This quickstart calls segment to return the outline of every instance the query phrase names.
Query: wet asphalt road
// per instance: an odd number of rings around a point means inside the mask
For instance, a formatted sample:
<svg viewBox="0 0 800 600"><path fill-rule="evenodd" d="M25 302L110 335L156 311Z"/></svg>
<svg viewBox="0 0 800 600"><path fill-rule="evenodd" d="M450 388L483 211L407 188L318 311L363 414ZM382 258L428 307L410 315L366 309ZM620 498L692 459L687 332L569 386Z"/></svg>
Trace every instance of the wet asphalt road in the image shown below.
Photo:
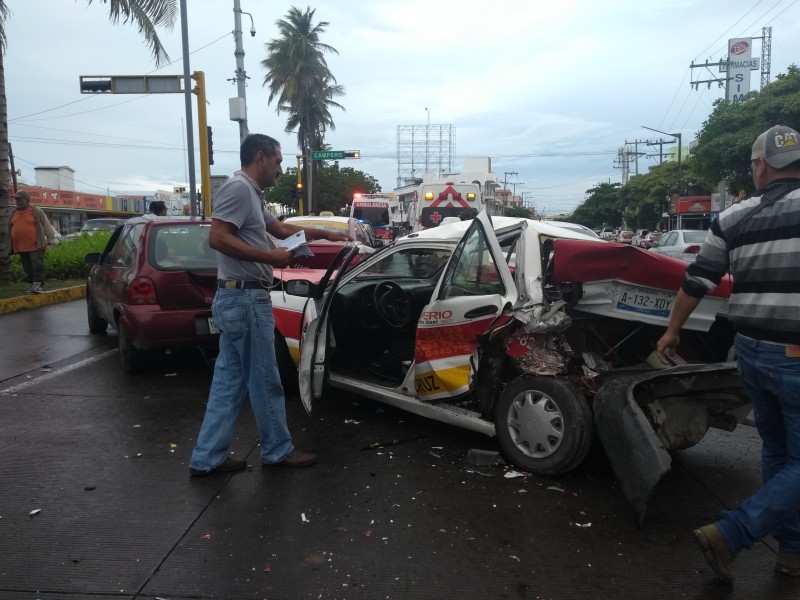
<svg viewBox="0 0 800 600"><path fill-rule="evenodd" d="M238 474L189 478L187 463L202 416L211 373L194 353L158 358L146 375L125 377L119 369L115 335L91 336L86 330L83 300L0 316L0 546L0 600L230 598L234 599L521 598L564 599L800 599L800 583L773 573L776 545L771 539L739 555L733 587L717 582L689 533L750 493L759 485L758 440L753 428L741 427L733 433L711 432L699 446L674 455L673 470L658 487L643 528L639 529L599 448L582 468L561 478L506 477L507 466L471 467L464 462L469 448L496 449L495 440L415 417L354 396L336 395L325 399L309 418L296 398L287 403L295 442L318 450L319 465L301 470L260 467L254 422L248 408L242 409L232 450L248 458L253 468Z"/></svg>

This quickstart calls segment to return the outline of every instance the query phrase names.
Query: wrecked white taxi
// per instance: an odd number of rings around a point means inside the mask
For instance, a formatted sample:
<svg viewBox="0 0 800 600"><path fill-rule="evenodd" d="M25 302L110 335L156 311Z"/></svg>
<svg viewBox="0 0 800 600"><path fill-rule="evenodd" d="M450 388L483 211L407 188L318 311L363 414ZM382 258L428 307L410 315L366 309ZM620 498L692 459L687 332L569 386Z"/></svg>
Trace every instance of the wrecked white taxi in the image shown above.
<svg viewBox="0 0 800 600"><path fill-rule="evenodd" d="M624 244L612 243L543 222L507 217L490 217L484 213L474 220L434 228L400 238L362 261L355 261L359 246L345 248L327 272L306 270L275 271L284 284L272 292L279 362L299 365L299 390L307 411L330 385L433 419L496 437L503 452L516 466L538 475L558 475L572 470L584 460L596 434L604 446L624 492L641 519L658 480L671 468L668 451L690 447L701 440L710 426L731 430L750 412L750 405L729 355L734 333L726 317L729 278L702 301L682 332L681 357L687 364L664 369L653 355L684 273L685 263Z"/></svg>

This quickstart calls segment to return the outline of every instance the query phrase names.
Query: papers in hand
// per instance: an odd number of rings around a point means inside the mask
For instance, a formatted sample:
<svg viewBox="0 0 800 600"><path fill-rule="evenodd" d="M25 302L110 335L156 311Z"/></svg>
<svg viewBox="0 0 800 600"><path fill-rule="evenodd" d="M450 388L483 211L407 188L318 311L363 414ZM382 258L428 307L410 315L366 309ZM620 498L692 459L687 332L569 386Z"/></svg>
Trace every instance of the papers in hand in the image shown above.
<svg viewBox="0 0 800 600"><path fill-rule="evenodd" d="M300 246L306 244L305 232L302 230L284 239L280 239L276 240L277 247L281 248L285 248L290 251L294 250Z"/></svg>
<svg viewBox="0 0 800 600"><path fill-rule="evenodd" d="M313 252L308 248L304 231L300 231L284 239L280 239L276 240L276 246L280 248L284 248L292 252L295 257L314 256Z"/></svg>

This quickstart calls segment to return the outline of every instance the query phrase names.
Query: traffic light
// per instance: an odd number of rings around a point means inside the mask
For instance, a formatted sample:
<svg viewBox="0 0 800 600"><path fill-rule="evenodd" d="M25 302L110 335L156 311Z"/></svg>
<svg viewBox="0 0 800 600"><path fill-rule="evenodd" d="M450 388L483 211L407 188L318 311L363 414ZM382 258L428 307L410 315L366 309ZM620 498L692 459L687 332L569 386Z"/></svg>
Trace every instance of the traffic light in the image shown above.
<svg viewBox="0 0 800 600"><path fill-rule="evenodd" d="M214 164L213 153L213 145L212 130L211 126L207 126L207 140L208 150L209 164L212 165Z"/></svg>
<svg viewBox="0 0 800 600"><path fill-rule="evenodd" d="M351 151L345 151L345 158L358 159L360 158L360 151L358 150L353 150Z"/></svg>

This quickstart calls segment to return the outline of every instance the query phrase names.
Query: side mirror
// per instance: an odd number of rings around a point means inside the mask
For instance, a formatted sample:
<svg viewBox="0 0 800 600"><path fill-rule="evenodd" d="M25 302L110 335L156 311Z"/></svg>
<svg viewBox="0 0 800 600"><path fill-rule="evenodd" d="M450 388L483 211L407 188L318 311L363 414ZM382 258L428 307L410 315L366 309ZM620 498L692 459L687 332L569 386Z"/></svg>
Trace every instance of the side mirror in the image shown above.
<svg viewBox="0 0 800 600"><path fill-rule="evenodd" d="M376 238L373 243L372 246L375 248L379 248L384 246L384 240L382 239Z"/></svg>
<svg viewBox="0 0 800 600"><path fill-rule="evenodd" d="M315 290L316 286L307 280L293 280L285 283L285 290L288 294L301 297L311 297Z"/></svg>
<svg viewBox="0 0 800 600"><path fill-rule="evenodd" d="M99 264L100 262L101 253L97 252L92 252L94 253L89 253L85 255L84 260L84 264L88 264L93 265Z"/></svg>

